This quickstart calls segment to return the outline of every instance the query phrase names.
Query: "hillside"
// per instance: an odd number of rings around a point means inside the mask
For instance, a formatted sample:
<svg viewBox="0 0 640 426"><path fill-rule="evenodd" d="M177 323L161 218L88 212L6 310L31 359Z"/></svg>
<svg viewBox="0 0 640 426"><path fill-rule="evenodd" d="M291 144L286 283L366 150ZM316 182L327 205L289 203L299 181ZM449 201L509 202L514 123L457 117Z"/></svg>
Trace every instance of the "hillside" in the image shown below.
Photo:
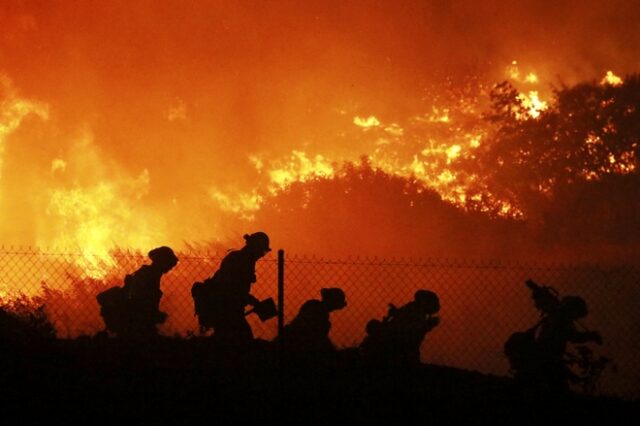
<svg viewBox="0 0 640 426"><path fill-rule="evenodd" d="M575 395L562 400L530 395L518 388L512 379L438 365L423 365L417 369L381 371L365 368L351 350L342 350L332 362L295 368L279 364L274 347L267 342L257 341L253 347L237 352L217 345L214 340L202 338L184 339L162 338L142 344L129 343L109 338L85 337L73 340L35 339L21 346L6 346L7 339L3 338L3 411L15 414L30 424L41 419L94 421L117 420L135 424L188 424L202 422L285 422L330 424L334 422L364 424L383 422L457 423L488 424L502 423L597 424L619 419L615 424L629 423L638 411L638 403L603 397L588 398Z"/></svg>

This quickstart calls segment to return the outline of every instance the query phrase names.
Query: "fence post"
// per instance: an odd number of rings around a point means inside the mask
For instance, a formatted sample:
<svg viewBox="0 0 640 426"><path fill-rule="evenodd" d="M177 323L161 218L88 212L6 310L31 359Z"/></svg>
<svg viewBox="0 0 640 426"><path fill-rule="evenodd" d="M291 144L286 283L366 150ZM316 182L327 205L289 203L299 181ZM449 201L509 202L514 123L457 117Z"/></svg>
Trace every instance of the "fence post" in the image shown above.
<svg viewBox="0 0 640 426"><path fill-rule="evenodd" d="M278 303L278 340L280 343L280 348L282 345L282 337L284 325L284 250L280 249L278 252L278 287L277 291Z"/></svg>
<svg viewBox="0 0 640 426"><path fill-rule="evenodd" d="M284 382L283 384L284 352L283 332L284 326L284 250L279 248L278 253L277 264L278 272L277 295L278 302L277 319L277 356L276 360L277 380L279 393L279 397L276 399L278 408L277 411L281 418L283 417L284 409Z"/></svg>
<svg viewBox="0 0 640 426"><path fill-rule="evenodd" d="M278 287L277 291L278 305L277 316L277 329L277 369L280 380L282 379L283 360L284 350L283 334L284 324L284 249L278 249ZM282 394L282 382L280 381L280 394Z"/></svg>

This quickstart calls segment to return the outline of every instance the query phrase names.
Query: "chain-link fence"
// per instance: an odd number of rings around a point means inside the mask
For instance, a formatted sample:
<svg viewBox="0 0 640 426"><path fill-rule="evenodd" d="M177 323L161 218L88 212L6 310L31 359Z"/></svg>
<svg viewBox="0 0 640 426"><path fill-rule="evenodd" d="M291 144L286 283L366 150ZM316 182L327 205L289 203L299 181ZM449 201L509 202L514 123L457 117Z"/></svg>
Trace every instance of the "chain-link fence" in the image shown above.
<svg viewBox="0 0 640 426"><path fill-rule="evenodd" d="M562 295L579 295L587 301L589 314L581 323L586 328L600 332L604 340L603 346L592 346L595 352L614 360L601 376L599 392L630 398L640 398L640 309L640 268L633 266L609 268L593 265L552 266L493 262L398 259L393 260L350 258L338 260L286 255L284 263L284 320L289 323L305 300L320 298L320 288L339 287L345 291L348 305L332 314L331 340L339 347L355 347L364 339L366 323L372 319L382 319L390 303L399 306L411 301L416 290L427 289L437 292L441 301L440 324L424 339L421 355L424 362L462 368L500 376L508 375L508 363L503 353L503 344L512 332L529 328L540 319L524 282L529 279L556 289ZM149 261L143 254L122 252L103 256L23 250L1 249L0 254L0 299L5 305L20 295L32 296L33 303L42 304L59 337L68 338L94 334L104 328L96 298L99 292L114 285L122 285L124 276ZM170 316L160 329L161 333L186 337L199 333L190 291L192 283L212 276L225 253L182 253L178 266L162 278L163 297L160 308ZM274 253L257 262L257 280L251 292L259 299L277 298L278 262ZM255 337L271 340L278 331L276 318L262 323L256 315L248 315Z"/></svg>

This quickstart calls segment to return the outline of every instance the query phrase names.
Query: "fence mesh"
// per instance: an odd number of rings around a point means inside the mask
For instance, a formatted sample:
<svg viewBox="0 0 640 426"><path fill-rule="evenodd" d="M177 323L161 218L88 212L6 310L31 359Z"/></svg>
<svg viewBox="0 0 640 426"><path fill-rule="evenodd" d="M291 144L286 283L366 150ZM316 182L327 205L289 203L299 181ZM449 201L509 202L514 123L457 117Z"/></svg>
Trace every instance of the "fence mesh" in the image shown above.
<svg viewBox="0 0 640 426"><path fill-rule="evenodd" d="M634 266L605 267L594 265L551 266L494 262L399 259L394 260L351 258L332 260L286 254L284 265L284 322L291 321L305 300L319 298L322 287L341 287L346 293L347 307L332 314L331 338L338 348L356 347L365 336L365 326L370 319L383 319L390 302L399 307L411 301L416 290L427 289L437 292L441 301L440 323L423 341L421 356L424 362L461 368L501 376L508 375L508 363L502 352L504 342L512 332L527 329L536 323L539 318L524 282L528 279L553 287L562 295L579 295L586 300L590 314L580 323L586 328L599 331L605 341L601 347L592 346L595 352L614 360L599 381L599 393L615 395L628 399L640 398L640 368L637 363L640 352L640 268ZM81 335L92 335L104 328L96 298L100 291L122 283L125 276L149 261L140 253L120 252L102 256L75 253L52 253L34 249L1 249L0 254L0 301L7 307L20 296L43 306L59 338L74 338ZM209 277L216 271L225 253L179 253L180 263L162 278L163 297L159 308L170 315L159 331L166 335L187 337L199 333L190 292L192 283ZM277 300L278 266L276 256L271 254L257 262L257 280L251 292L259 299L271 297ZM256 338L271 340L277 333L277 319L261 322L256 315L248 315Z"/></svg>

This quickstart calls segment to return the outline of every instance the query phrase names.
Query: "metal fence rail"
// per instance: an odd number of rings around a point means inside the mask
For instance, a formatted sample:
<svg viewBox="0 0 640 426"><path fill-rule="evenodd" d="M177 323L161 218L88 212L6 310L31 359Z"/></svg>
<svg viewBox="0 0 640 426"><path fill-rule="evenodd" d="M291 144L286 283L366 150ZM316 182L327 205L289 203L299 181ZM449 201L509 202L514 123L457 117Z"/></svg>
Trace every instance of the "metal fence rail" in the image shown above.
<svg viewBox="0 0 640 426"><path fill-rule="evenodd" d="M595 352L613 359L616 369L607 369L600 380L600 392L634 399L640 397L640 272L637 266L607 268L596 265L549 266L532 263L510 263L450 260L346 258L337 260L291 255L283 257L284 269L279 269L275 253L260 260L257 265L257 280L251 292L260 299L278 296L278 276L284 277L283 321L290 321L305 300L319 298L322 287L340 287L346 292L347 307L332 314L331 338L338 347L355 347L364 339L366 322L374 318L381 319L386 313L389 302L399 306L411 301L416 290L423 288L435 291L441 300L440 325L427 335L421 350L422 361L503 376L508 374L508 363L502 352L503 343L512 332L528 328L537 322L538 316L524 282L527 278L554 287L562 295L579 295L587 301L589 314L583 322L590 329L599 331L605 340L601 347L593 346ZM76 253L54 253L33 249L6 249L0 249L0 302L6 304L20 295L33 296L43 306L59 338L74 338L81 335L92 335L104 328L95 296L101 291L114 285L122 285L124 276L149 261L142 253L120 252L101 256ZM199 333L190 292L192 283L211 276L226 253L178 252L180 261L176 268L163 277L161 309L170 315L159 331L164 334L187 337ZM256 338L271 340L278 333L278 321L274 319L262 323L254 314L248 317Z"/></svg>

